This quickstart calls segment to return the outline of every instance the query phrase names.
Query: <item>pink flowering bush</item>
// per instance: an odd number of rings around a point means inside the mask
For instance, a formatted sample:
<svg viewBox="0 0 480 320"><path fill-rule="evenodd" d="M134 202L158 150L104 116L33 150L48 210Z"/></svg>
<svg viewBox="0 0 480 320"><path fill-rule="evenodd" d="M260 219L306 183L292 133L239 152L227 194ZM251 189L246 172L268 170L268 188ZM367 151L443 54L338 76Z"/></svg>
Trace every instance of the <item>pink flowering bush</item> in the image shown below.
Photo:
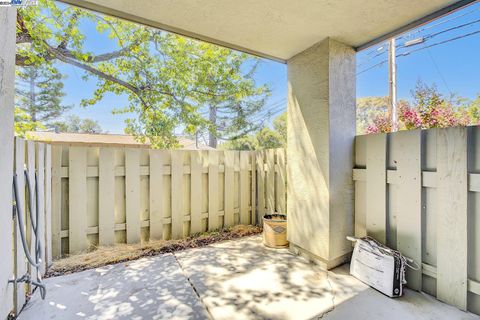
<svg viewBox="0 0 480 320"><path fill-rule="evenodd" d="M457 126L480 125L480 102L480 98L468 105L459 105L459 101L464 101L461 99L455 99L454 96L447 98L440 94L434 85L430 87L419 82L412 94L414 99L412 107L406 100L401 100L397 105L399 124L398 122L399 130L404 130L438 128L443 128ZM388 113L382 113L375 116L367 126L365 130L365 134L387 132L392 132L392 126L390 122L390 117Z"/></svg>

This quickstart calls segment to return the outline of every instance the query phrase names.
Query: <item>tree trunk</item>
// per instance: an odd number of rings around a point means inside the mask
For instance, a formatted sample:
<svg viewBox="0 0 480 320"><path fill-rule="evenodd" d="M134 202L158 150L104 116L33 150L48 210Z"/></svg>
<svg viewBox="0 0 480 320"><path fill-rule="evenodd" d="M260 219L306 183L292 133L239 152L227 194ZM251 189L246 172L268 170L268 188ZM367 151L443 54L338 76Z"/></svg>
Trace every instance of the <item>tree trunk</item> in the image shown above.
<svg viewBox="0 0 480 320"><path fill-rule="evenodd" d="M34 76L32 72L30 72L30 80L29 78L30 86L30 105L29 107L31 119L34 123L35 122L37 121L36 106L36 101L35 84L35 80Z"/></svg>
<svg viewBox="0 0 480 320"><path fill-rule="evenodd" d="M209 130L209 147L216 148L217 148L217 138L216 134L217 122L217 112L216 107L211 105L209 108L209 121L213 127L214 128Z"/></svg>

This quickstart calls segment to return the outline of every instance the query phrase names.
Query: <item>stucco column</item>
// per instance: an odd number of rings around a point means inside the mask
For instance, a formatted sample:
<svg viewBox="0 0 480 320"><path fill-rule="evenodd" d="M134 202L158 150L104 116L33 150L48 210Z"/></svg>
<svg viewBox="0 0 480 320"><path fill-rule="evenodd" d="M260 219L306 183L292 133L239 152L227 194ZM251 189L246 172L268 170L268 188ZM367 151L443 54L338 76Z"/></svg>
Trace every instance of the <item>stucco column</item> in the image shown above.
<svg viewBox="0 0 480 320"><path fill-rule="evenodd" d="M305 255L329 269L341 264L350 258L351 244L346 239L346 235L353 235L353 212L354 208L352 171L354 156L355 118L355 51L350 47L331 39L326 39L288 60L288 146L287 150L288 200L288 235L292 251Z"/></svg>
<svg viewBox="0 0 480 320"><path fill-rule="evenodd" d="M7 283L13 276L13 263L12 212L12 186L13 164L13 136L14 102L15 62L15 44L16 8L0 7L0 229L0 300L0 319L5 319L13 306L13 285Z"/></svg>

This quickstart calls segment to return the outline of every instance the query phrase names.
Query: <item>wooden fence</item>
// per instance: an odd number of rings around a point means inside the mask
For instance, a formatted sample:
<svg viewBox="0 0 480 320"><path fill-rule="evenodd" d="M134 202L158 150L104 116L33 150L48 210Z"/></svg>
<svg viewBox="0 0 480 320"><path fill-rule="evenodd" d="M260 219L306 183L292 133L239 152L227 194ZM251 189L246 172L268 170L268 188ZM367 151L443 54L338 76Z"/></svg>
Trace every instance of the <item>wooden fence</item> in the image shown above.
<svg viewBox="0 0 480 320"><path fill-rule="evenodd" d="M391 247L396 248L419 263L421 267L419 271L408 270L407 275L408 286L417 290L422 290L449 304L480 314L480 127L456 128L407 131L390 134L380 134L356 137L356 167L353 172L355 183L355 230L356 236L370 235Z"/></svg>
<svg viewBox="0 0 480 320"><path fill-rule="evenodd" d="M257 152L243 151L172 151L131 148L52 145L52 251L54 257L82 251L98 245L110 245L118 243L136 243L153 239L177 239L196 233L239 224L256 224L265 213L286 210L285 150L281 149Z"/></svg>
<svg viewBox="0 0 480 320"><path fill-rule="evenodd" d="M34 246L35 240L33 232L31 230L31 222L29 214L27 214L27 182L23 171L27 170L32 192L30 204L31 202L33 212L38 209L39 213L39 221L36 221L39 229L39 236L41 239L43 255L42 257L43 263L40 269L43 275L47 267L52 262L50 229L51 221L51 169L51 146L41 143L30 141L26 141L20 138L15 138L15 147L14 168L17 179L19 195L18 203L22 209L23 213L23 220L26 224L26 230L27 242L33 257L35 251ZM8 259L2 263L10 264L14 266L13 271L17 280L27 273L30 273L32 279L36 280L36 270L28 264L23 249L18 227L14 227L13 231L14 247L12 260ZM13 283L11 283L13 296L7 299L13 299L14 312L18 312L25 302L26 298L31 292L33 288L20 282L15 289ZM38 190L38 208L36 208L36 203L34 193L36 187ZM11 184L12 180L4 182ZM34 174L37 173L37 182Z"/></svg>

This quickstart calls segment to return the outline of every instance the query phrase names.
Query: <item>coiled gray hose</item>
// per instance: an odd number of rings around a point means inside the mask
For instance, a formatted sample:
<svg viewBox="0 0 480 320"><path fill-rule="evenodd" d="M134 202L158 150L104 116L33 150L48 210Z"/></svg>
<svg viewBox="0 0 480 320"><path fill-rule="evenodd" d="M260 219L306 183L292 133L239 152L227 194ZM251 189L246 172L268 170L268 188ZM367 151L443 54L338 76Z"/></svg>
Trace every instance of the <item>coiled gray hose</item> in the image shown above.
<svg viewBox="0 0 480 320"><path fill-rule="evenodd" d="M32 194L30 181L27 170L24 170L24 174L26 179L28 194L28 206L32 229L35 236L35 257L32 257L29 247L26 240L26 232L24 228L25 225L23 219L23 211L21 207L21 201L19 201L19 196L17 178L16 173L13 178L13 190L15 202L14 205L14 212L18 219L18 223L17 223L25 255L28 261L36 270L36 274L37 280L35 281L30 279L29 275L22 276L22 280L31 283L39 288L42 299L45 299L46 293L46 287L42 280L39 268L42 262L42 249L39 237L39 212L38 207L39 203L38 194L38 180L36 172L35 175L35 180L36 184L35 188L36 208L36 214L34 219L31 203Z"/></svg>

